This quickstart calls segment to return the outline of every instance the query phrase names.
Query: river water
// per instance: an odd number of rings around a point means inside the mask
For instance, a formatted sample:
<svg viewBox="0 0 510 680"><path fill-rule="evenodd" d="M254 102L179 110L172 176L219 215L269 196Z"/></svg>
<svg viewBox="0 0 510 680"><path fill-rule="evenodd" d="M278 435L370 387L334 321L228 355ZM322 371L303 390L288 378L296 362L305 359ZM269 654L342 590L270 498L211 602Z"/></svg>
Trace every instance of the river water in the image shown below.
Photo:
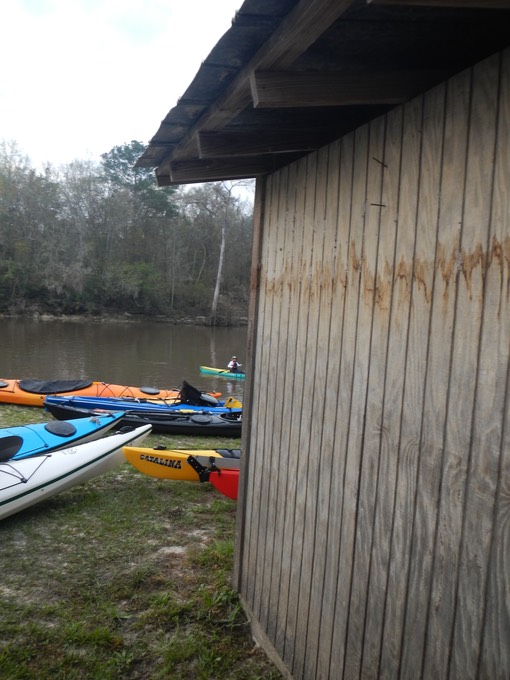
<svg viewBox="0 0 510 680"><path fill-rule="evenodd" d="M200 365L225 368L232 355L237 355L240 362L245 362L246 328L213 328L190 325L182 326L153 322L103 322L55 320L45 321L18 319L3 319L0 346L0 378L63 379L86 379L137 386L156 386L162 388L176 388L185 380L199 389L222 392L226 396L234 396L242 399L244 381L212 377L201 374L199 370Z"/></svg>

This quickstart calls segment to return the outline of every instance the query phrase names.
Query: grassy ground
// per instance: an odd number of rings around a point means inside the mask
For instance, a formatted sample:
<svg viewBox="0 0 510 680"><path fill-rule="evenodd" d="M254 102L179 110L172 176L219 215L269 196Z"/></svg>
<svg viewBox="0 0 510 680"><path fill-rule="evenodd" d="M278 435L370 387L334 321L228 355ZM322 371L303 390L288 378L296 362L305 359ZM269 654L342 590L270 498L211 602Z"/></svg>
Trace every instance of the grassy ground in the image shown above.
<svg viewBox="0 0 510 680"><path fill-rule="evenodd" d="M142 475L127 463L111 472L65 492L0 522L0 672L1 680L143 679L208 680L212 679L275 680L281 677L260 649L255 648L236 593L230 588L236 503L220 495L211 485L160 480ZM168 448L239 448L239 441L208 438L175 438L152 434L143 444L150 447L163 442ZM0 427L51 420L51 416L41 409L0 405Z"/></svg>

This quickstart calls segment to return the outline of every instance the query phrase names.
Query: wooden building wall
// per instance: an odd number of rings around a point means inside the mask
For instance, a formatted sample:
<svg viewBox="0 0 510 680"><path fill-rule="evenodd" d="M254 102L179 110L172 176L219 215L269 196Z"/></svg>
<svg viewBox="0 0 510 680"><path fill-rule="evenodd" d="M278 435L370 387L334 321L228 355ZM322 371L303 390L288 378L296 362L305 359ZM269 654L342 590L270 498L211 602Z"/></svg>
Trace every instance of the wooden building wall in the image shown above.
<svg viewBox="0 0 510 680"><path fill-rule="evenodd" d="M270 176L258 183L252 311L249 345L252 379L247 385L248 418L243 435L244 456L238 517L235 582L253 622L253 633L289 676L299 679L406 678L510 678L510 421L509 417L510 285L510 51L493 57L323 149Z"/></svg>

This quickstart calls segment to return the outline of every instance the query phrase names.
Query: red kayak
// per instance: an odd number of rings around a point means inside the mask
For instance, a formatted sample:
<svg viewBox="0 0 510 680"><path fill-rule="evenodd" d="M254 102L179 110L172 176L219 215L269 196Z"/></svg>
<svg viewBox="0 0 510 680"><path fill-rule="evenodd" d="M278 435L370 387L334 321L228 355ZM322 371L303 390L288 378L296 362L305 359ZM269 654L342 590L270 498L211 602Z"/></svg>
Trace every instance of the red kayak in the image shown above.
<svg viewBox="0 0 510 680"><path fill-rule="evenodd" d="M209 476L209 480L219 492L231 499L237 500L238 496L239 470L230 470L217 469L219 470L210 471Z"/></svg>
<svg viewBox="0 0 510 680"><path fill-rule="evenodd" d="M238 497L239 469L225 469L216 467L213 458L208 466L204 465L194 456L190 455L187 459L187 463L197 472L200 482L210 482L221 493L227 497L237 501Z"/></svg>

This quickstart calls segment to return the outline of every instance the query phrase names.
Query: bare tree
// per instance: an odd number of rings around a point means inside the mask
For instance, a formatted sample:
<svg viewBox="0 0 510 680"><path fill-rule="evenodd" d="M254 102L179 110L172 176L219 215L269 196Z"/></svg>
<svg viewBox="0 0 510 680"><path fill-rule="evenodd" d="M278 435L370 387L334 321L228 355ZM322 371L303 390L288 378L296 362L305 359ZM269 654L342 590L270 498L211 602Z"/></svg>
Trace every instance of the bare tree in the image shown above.
<svg viewBox="0 0 510 680"><path fill-rule="evenodd" d="M241 200L236 195L235 190L237 186L234 182L219 182L201 185L186 192L182 197L187 215L197 224L201 226L202 239L208 228L216 234L217 261L215 279L209 319L211 325L216 325L218 317L218 309L222 288L226 260L227 244L229 238L233 237L235 226L241 223L243 219Z"/></svg>

